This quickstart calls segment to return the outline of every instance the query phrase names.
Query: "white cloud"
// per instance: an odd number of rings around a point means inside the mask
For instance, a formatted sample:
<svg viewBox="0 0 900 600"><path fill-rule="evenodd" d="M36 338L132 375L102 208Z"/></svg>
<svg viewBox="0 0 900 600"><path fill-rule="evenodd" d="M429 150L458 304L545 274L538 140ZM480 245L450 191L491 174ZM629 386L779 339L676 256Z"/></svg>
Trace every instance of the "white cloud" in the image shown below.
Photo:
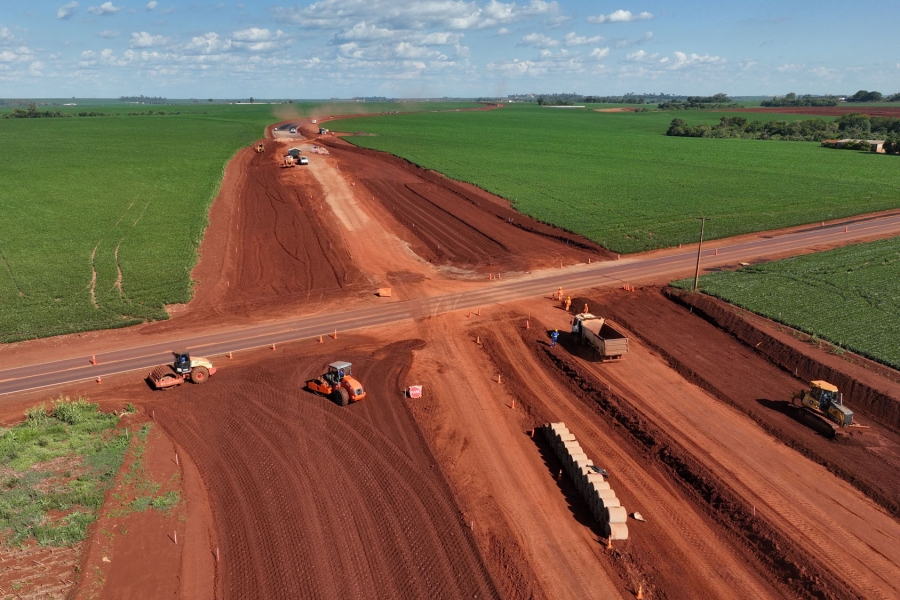
<svg viewBox="0 0 900 600"><path fill-rule="evenodd" d="M57 19L63 20L70 18L74 14L75 10L80 4L76 1L72 1L58 8L57 13Z"/></svg>
<svg viewBox="0 0 900 600"><path fill-rule="evenodd" d="M654 61L659 57L659 53L648 53L642 49L637 51L626 56L626 60L635 62Z"/></svg>
<svg viewBox="0 0 900 600"><path fill-rule="evenodd" d="M131 32L131 40L129 43L129 48L145 48L149 47L162 46L168 44L168 39L161 35L153 35L144 31L138 32Z"/></svg>
<svg viewBox="0 0 900 600"><path fill-rule="evenodd" d="M149 12L153 10L158 6L158 2L156 0L152 0L146 4L146 8Z"/></svg>
<svg viewBox="0 0 900 600"><path fill-rule="evenodd" d="M510 33L511 32L508 28L504 27L501 27L498 31L498 35L506 35ZM898 66L900 66L900 63L898 63Z"/></svg>
<svg viewBox="0 0 900 600"><path fill-rule="evenodd" d="M574 32L569 32L564 38L565 43L567 46L588 45L597 43L603 40L603 36L598 35L589 37L576 35Z"/></svg>
<svg viewBox="0 0 900 600"><path fill-rule="evenodd" d="M283 36L283 32L279 30L272 32L270 30L253 27L247 29L236 31L233 35L234 40L245 42L256 42L271 41L279 39Z"/></svg>
<svg viewBox="0 0 900 600"><path fill-rule="evenodd" d="M29 70L32 75L42 75L42 70L44 67L44 63L40 61L33 61L29 66Z"/></svg>
<svg viewBox="0 0 900 600"><path fill-rule="evenodd" d="M801 70L803 67L803 65L797 64L785 64L776 68L777 71L783 73L795 72Z"/></svg>
<svg viewBox="0 0 900 600"><path fill-rule="evenodd" d="M15 49L4 50L0 51L0 63L8 63L25 62L33 60L34 52L25 46L21 46Z"/></svg>
<svg viewBox="0 0 900 600"><path fill-rule="evenodd" d="M112 30L103 30L97 35L100 37L106 39L112 39L116 38L120 35L118 31Z"/></svg>
<svg viewBox="0 0 900 600"><path fill-rule="evenodd" d="M528 46L543 49L559 46L560 42L542 34L538 33L532 33L524 36L518 46Z"/></svg>
<svg viewBox="0 0 900 600"><path fill-rule="evenodd" d="M667 68L670 70L676 70L701 65L718 65L725 64L726 60L717 56L711 56L707 54L701 56L695 53L687 54L683 52L675 52L675 60Z"/></svg>
<svg viewBox="0 0 900 600"><path fill-rule="evenodd" d="M107 1L99 6L88 7L87 11L92 14L97 15L111 15L116 13L123 9L122 7L118 7L114 5L111 1Z"/></svg>
<svg viewBox="0 0 900 600"><path fill-rule="evenodd" d="M14 39L12 32L6 27L0 27L0 44L7 45L12 43Z"/></svg>
<svg viewBox="0 0 900 600"><path fill-rule="evenodd" d="M750 70L757 65L757 61L751 59L740 62L739 67L743 70Z"/></svg>
<svg viewBox="0 0 900 600"><path fill-rule="evenodd" d="M825 79L836 80L840 80L842 77L838 70L833 68L820 67L816 67L812 69L811 68L810 73L818 77Z"/></svg>
<svg viewBox="0 0 900 600"><path fill-rule="evenodd" d="M297 24L306 29L347 29L361 21L379 25L392 29L420 30L430 28L446 28L456 30L474 30L501 26L535 16L554 15L559 12L559 3L540 0L532 0L526 5L521 6L514 2L506 3L490 0L481 7L478 3L461 0L436 0L412 3L398 3L393 0L318 0L304 7L289 8L281 7L275 9L276 16L281 20Z"/></svg>
<svg viewBox="0 0 900 600"><path fill-rule="evenodd" d="M607 57L609 54L610 50L609 46L601 49L599 48L594 48L590 55L591 58L597 60Z"/></svg>
<svg viewBox="0 0 900 600"><path fill-rule="evenodd" d="M629 11L619 9L607 15L590 16L587 18L588 22L597 24L608 23L614 23L629 22L652 19L655 16L646 11L634 14Z"/></svg>
<svg viewBox="0 0 900 600"><path fill-rule="evenodd" d="M232 44L231 40L226 38L221 38L216 32L210 32L200 36L196 36L192 38L191 42L186 45L185 49L191 52L198 52L205 55L216 54L227 51L231 48Z"/></svg>

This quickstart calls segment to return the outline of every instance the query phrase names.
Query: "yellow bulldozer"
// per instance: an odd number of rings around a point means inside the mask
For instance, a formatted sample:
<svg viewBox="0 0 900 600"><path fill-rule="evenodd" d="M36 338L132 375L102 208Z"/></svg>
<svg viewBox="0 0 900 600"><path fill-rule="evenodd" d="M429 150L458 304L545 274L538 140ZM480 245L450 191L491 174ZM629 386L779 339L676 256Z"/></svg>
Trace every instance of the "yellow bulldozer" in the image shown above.
<svg viewBox="0 0 900 600"><path fill-rule="evenodd" d="M864 427L853 422L853 411L843 405L842 395L836 386L828 382L820 380L815 380L810 382L809 390L802 390L794 393L792 397L792 403L826 422L831 426L835 434L846 433L847 428L862 428Z"/></svg>

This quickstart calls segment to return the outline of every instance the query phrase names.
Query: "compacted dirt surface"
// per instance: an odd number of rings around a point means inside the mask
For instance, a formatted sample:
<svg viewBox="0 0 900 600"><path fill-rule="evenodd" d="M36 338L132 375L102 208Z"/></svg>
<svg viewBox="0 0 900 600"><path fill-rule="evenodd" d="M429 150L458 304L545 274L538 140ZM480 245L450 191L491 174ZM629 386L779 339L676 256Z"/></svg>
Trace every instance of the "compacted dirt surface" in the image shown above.
<svg viewBox="0 0 900 600"><path fill-rule="evenodd" d="M600 362L568 333L572 316L550 297L507 303L212 358L219 370L207 383L153 392L139 372L3 398L0 415L4 425L20 420L24 409L54 396L84 394L109 411L134 403L133 423L151 425L146 462L184 498L173 513L148 513L128 525L116 520L116 508L132 493L126 481L114 489L86 545L51 556L37 549L3 555L8 585L49 564L43 597L318 598L817 598L895 598L900 596L900 422L900 374L887 368L864 368L738 313L654 286L636 291L571 290L575 308L585 304L629 335L629 351L621 361ZM331 135L315 137L318 125L296 122L307 137L275 132L262 154L246 148L230 163L201 248L195 300L172 309L171 321L86 337L96 346L265 321L476 289L495 271L507 277L611 256L586 240L516 214L505 201L395 158L356 148ZM610 483L629 514L627 540L609 541L540 434L544 423L565 421L590 459L610 472ZM838 439L785 401L815 377L830 377L846 390L845 400L869 428ZM369 396L344 408L303 388L334 360L348 360ZM284 167L283 155L295 146L310 158L307 166ZM46 353L47 341L16 346L23 352ZM423 385L421 399L403 395L408 385ZM547 333L559 328L561 342L551 348ZM56 345L84 343L70 335Z"/></svg>

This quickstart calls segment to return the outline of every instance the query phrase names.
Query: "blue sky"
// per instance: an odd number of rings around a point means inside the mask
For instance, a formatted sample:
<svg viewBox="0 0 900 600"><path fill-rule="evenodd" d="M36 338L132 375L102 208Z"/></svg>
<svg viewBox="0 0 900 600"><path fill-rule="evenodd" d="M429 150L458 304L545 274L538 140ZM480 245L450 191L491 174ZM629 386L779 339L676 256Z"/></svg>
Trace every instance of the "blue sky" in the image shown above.
<svg viewBox="0 0 900 600"><path fill-rule="evenodd" d="M793 0L742 2L631 0L622 1L472 0L324 0L245 2L135 0L1 1L0 7L0 97L114 97L137 94L184 98L317 98L365 96L418 97L504 95L512 93L572 92L607 95L629 92L662 92L683 94L780 95L788 92L849 94L861 89L900 93L900 43L894 42L900 21L898 0L859 0L852 2Z"/></svg>

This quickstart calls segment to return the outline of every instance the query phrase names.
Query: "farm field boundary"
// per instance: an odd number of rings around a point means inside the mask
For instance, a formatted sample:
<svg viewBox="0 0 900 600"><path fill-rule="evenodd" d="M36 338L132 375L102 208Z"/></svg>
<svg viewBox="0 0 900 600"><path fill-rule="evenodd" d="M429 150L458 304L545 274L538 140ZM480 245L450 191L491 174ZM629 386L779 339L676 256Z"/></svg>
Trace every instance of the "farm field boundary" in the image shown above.
<svg viewBox="0 0 900 600"><path fill-rule="evenodd" d="M457 180L473 184L509 200L520 213L582 235L615 252L629 253L695 242L699 233L698 216L710 217L705 233L708 240L876 212L896 207L895 189L900 183L900 172L884 169L884 157L853 153L828 154L816 143L674 138L663 135L675 116L713 125L727 112L700 111L599 113L591 109L554 111L516 104L494 111L401 115L335 121L331 127L339 131L375 134L346 138L357 146L388 152ZM782 114L762 115L758 118L792 119Z"/></svg>
<svg viewBox="0 0 900 600"><path fill-rule="evenodd" d="M900 368L900 298L897 294L897 283L900 279L900 236L890 239L855 245L793 258L750 266L737 270L707 274L700 278L700 289L706 293L809 334L826 340L839 347L835 352L846 349L894 368ZM683 280L675 283L676 287L689 288L693 280Z"/></svg>
<svg viewBox="0 0 900 600"><path fill-rule="evenodd" d="M664 288L663 293L669 298L686 307L764 355L769 361L787 371L792 372L796 368L797 375L808 380L824 380L834 384L852 401L853 409L896 431L900 431L900 402L895 398L900 395L900 374L861 357L833 354L829 358L822 349L822 356L813 358L785 340L776 338L765 324L757 325L752 319L760 320L757 315L744 311L721 300L702 294L694 294L675 288ZM807 336L807 341L795 338L797 344L808 345L812 338ZM896 388L891 395L886 391L886 387Z"/></svg>

